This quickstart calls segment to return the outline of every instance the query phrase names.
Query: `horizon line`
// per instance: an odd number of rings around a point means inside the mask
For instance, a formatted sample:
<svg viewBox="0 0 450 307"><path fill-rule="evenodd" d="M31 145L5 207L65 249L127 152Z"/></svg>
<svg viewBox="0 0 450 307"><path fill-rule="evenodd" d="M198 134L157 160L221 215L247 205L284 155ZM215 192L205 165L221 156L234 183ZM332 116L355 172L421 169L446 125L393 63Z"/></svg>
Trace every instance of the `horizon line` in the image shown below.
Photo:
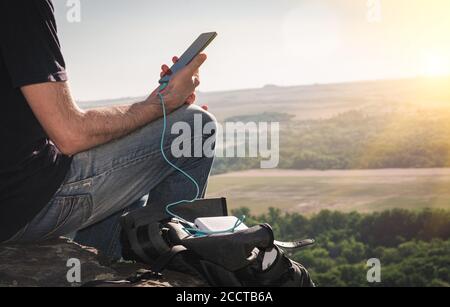
<svg viewBox="0 0 450 307"><path fill-rule="evenodd" d="M391 81L403 81L425 79L446 79L450 78L450 75L432 76L426 76L421 75L417 76L403 77L395 78L373 79L360 79L350 80L336 81L321 83L320 82L299 84L295 85L280 85L268 83L260 87L239 88L224 90L196 91L201 94L214 94L234 92L238 92L256 90L260 90L269 87L282 88L305 87L321 86L342 85L354 83L386 82ZM113 101L129 99L138 99L144 97L149 94L145 94L141 95L131 96L126 96L115 98L88 99L84 100L80 100L76 99L77 103L88 103L108 101Z"/></svg>

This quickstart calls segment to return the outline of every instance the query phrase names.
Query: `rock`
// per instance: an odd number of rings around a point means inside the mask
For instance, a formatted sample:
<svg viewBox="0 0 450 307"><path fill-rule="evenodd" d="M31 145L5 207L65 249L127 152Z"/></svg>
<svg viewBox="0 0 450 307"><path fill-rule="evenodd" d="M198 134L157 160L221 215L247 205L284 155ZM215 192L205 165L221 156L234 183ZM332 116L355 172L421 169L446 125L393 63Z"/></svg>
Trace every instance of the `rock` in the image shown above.
<svg viewBox="0 0 450 307"><path fill-rule="evenodd" d="M78 245L66 239L61 238L57 240L34 245L0 245L0 287L78 287L85 283L100 280L122 280L135 275L138 270L144 269L143 265L128 263L109 264L107 260L101 257L95 249ZM128 286L141 287L204 286L202 282L193 277L184 274L172 272L165 272L162 279L144 281ZM79 259L81 283L66 278L76 276L73 269ZM76 262L68 261L72 259Z"/></svg>

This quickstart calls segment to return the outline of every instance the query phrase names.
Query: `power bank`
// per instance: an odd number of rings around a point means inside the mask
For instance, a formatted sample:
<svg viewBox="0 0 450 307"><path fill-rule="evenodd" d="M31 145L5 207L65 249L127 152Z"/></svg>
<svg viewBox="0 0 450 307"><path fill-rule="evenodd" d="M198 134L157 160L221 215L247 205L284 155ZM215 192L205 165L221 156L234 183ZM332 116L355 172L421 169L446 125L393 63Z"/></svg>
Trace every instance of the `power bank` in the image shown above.
<svg viewBox="0 0 450 307"><path fill-rule="evenodd" d="M239 221L238 217L230 216L226 216L222 217L214 217L198 218L193 222L200 231L211 232L220 232L225 230L232 229ZM245 230L249 228L243 223L236 227L235 231Z"/></svg>

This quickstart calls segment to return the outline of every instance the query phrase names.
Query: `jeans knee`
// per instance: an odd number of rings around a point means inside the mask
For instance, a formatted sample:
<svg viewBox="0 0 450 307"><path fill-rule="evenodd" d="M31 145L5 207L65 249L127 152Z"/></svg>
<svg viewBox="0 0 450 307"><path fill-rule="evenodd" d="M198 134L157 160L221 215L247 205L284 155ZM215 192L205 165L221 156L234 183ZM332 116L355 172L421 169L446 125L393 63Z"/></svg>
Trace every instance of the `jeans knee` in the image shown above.
<svg viewBox="0 0 450 307"><path fill-rule="evenodd" d="M200 145L202 145L203 157L207 157L210 158L215 156L215 146L217 138L218 124L215 116L196 105L192 105L188 106L184 106L173 114L172 114L174 122L172 128L176 135L182 134L185 136L180 139L186 140L188 138L198 140L190 143L195 146L199 147L193 150L196 157L199 157ZM202 142L197 142L200 138Z"/></svg>
<svg viewBox="0 0 450 307"><path fill-rule="evenodd" d="M194 131L197 129L201 122L202 131L202 135L204 146L203 150L205 156L210 157L215 156L215 147L217 139L217 135L218 125L217 120L214 115L198 106L192 105L190 107L193 113L194 121ZM199 137L195 133L194 133L194 137Z"/></svg>
<svg viewBox="0 0 450 307"><path fill-rule="evenodd" d="M189 124L193 132L200 131L200 127L204 138L215 137L217 133L218 125L217 120L214 115L207 111L196 105L191 105L184 108L183 113L183 120ZM194 137L198 137L195 134Z"/></svg>
<svg viewBox="0 0 450 307"><path fill-rule="evenodd" d="M211 113L200 108L200 113L198 113L202 116L203 126L203 133L205 137L213 137L215 141L216 140L218 127L218 123L216 117Z"/></svg>

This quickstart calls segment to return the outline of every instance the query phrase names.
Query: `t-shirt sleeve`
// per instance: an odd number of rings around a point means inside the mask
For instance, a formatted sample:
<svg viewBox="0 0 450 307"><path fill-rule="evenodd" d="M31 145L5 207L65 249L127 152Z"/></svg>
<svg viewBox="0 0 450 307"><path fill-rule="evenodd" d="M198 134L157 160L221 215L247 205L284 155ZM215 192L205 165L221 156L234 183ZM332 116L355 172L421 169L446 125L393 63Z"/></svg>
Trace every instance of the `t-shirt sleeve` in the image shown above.
<svg viewBox="0 0 450 307"><path fill-rule="evenodd" d="M54 9L51 0L0 0L0 7L1 39L0 43L2 55L13 85L15 87L20 87L33 84L49 82L59 82L67 80L67 76L64 59L62 55L59 41L57 35L57 29L54 14Z"/></svg>

